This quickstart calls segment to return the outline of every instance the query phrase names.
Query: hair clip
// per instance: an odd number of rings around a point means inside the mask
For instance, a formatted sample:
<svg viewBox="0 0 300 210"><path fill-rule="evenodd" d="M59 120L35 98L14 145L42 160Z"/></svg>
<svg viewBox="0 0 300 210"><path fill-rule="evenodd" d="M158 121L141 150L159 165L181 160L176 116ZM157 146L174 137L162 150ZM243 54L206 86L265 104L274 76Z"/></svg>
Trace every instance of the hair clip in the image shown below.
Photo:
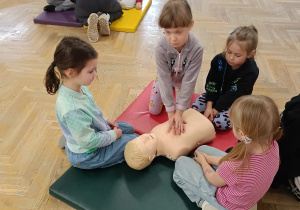
<svg viewBox="0 0 300 210"><path fill-rule="evenodd" d="M242 141L246 144L250 144L252 140L252 139L247 136L248 135L243 135L245 136L242 136Z"/></svg>
<svg viewBox="0 0 300 210"><path fill-rule="evenodd" d="M234 31L230 31L229 34L231 35L233 32Z"/></svg>
<svg viewBox="0 0 300 210"><path fill-rule="evenodd" d="M53 69L56 65L54 61L51 63L52 68L53 66Z"/></svg>

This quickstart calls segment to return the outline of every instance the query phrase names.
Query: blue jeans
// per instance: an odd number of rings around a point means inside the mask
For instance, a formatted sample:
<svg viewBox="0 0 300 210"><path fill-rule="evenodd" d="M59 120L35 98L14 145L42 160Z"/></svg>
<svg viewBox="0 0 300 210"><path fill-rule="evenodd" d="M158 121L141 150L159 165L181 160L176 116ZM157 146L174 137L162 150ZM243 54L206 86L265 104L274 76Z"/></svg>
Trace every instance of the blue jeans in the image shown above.
<svg viewBox="0 0 300 210"><path fill-rule="evenodd" d="M206 201L215 207L220 210L224 210L225 208L219 204L215 196L215 191L216 193L217 188L209 183L204 174L201 166L197 162L190 158L185 156L182 156L176 160L174 173L173 174L173 179L177 185L181 188L191 201L196 203L198 207L202 207L203 202ZM225 156L227 153L217 149L209 146L204 145L197 148L197 150L206 154L210 156ZM212 167L216 170L218 168L215 166Z"/></svg>
<svg viewBox="0 0 300 210"><path fill-rule="evenodd" d="M70 151L66 143L65 149L69 162L75 167L83 169L105 168L125 161L124 156L124 150L127 143L140 135L134 133L134 129L130 124L123 122L118 122L119 127L122 131L122 136L114 142L108 146L99 148L93 152L89 153L74 153Z"/></svg>

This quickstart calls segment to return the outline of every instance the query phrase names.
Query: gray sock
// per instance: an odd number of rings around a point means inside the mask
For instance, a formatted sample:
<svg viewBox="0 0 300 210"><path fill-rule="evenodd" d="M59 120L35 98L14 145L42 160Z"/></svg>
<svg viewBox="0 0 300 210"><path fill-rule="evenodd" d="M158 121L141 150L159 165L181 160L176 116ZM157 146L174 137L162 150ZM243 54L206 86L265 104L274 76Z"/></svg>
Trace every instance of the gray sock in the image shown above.
<svg viewBox="0 0 300 210"><path fill-rule="evenodd" d="M59 147L63 149L64 148L65 148L66 139L63 134L59 139L58 144Z"/></svg>

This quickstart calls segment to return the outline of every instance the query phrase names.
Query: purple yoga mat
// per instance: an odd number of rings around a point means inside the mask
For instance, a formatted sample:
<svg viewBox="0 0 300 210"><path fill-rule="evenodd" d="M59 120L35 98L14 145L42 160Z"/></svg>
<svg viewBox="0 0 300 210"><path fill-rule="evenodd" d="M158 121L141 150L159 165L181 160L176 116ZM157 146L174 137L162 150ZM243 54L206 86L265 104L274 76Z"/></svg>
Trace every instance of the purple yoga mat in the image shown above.
<svg viewBox="0 0 300 210"><path fill-rule="evenodd" d="M76 21L74 10L66 10L68 11L56 12L45 12L45 11L33 19L34 23L42 24L55 25L63 26L76 27L82 27L82 24Z"/></svg>

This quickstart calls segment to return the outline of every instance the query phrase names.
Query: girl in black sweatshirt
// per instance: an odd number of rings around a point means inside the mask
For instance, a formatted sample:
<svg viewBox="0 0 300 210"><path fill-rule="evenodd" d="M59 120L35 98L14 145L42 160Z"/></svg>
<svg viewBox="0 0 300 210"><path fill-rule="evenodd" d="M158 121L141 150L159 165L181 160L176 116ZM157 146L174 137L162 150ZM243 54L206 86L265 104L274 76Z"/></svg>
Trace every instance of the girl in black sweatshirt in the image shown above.
<svg viewBox="0 0 300 210"><path fill-rule="evenodd" d="M211 62L211 68L207 76L205 88L206 92L200 95L193 104L192 107L205 115L214 125L216 129L223 130L228 130L232 128L228 115L229 110L234 101L239 97L243 95L248 95L252 94L253 88L259 73L259 70L253 58L255 54L258 41L258 36L256 28L253 26L243 26L237 28L231 33L227 39L226 47L223 53L216 55Z"/></svg>

